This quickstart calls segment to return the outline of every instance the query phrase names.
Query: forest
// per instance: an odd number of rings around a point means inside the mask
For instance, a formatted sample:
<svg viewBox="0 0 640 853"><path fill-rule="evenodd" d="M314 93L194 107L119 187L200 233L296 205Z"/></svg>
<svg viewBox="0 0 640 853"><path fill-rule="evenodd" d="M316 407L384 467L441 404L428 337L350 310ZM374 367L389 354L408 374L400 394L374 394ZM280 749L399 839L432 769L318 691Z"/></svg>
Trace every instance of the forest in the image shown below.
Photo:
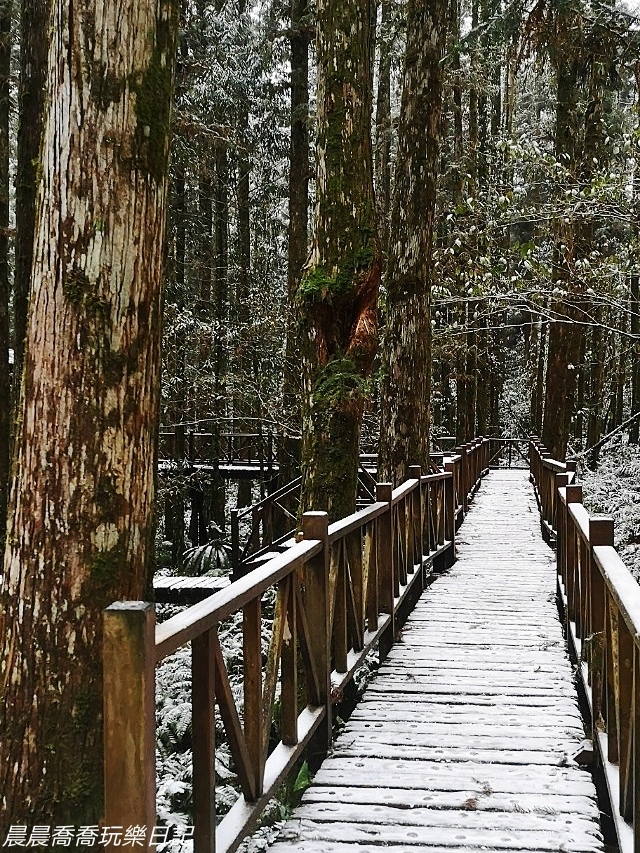
<svg viewBox="0 0 640 853"><path fill-rule="evenodd" d="M615 516L620 555L640 577L640 10L629 0L90 0L0 0L0 540L4 554L0 596L0 838L14 825L97 825L103 813L102 680L102 611L116 601L152 601L154 580L188 576L238 579L251 567L241 560L293 535L310 509L337 521L374 498L376 484L400 485L414 466L437 473L444 452L483 438L523 440L537 435L555 461L576 460L588 505ZM190 822L189 726L180 711L184 658L160 677L159 799L162 822ZM158 620L172 617L179 602L158 603ZM215 765L225 793L232 771ZM224 655L233 657L234 626Z"/></svg>

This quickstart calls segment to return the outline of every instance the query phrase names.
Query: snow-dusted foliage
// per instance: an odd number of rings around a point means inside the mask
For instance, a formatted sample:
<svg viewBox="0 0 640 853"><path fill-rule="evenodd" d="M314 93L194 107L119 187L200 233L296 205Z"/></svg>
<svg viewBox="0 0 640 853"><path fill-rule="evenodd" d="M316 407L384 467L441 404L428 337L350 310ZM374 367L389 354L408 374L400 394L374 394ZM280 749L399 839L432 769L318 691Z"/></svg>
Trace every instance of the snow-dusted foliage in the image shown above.
<svg viewBox="0 0 640 853"><path fill-rule="evenodd" d="M603 454L599 467L595 471L585 470L580 477L583 487L585 506L592 512L610 514L614 519L615 542L621 557L636 579L640 581L640 453L637 446L623 445L612 448Z"/></svg>

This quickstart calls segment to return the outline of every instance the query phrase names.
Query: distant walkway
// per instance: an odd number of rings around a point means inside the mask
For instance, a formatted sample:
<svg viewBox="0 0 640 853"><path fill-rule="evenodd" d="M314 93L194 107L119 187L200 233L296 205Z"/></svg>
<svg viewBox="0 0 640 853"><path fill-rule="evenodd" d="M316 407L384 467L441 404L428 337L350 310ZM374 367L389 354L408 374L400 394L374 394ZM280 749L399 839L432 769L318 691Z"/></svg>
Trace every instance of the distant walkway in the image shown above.
<svg viewBox="0 0 640 853"><path fill-rule="evenodd" d="M409 853L463 853L467 851L603 851L594 786L589 775L569 758L584 737L574 685L556 607L553 555L540 536L539 518L527 471L493 471L483 483L458 537L458 563L426 591L404 628L402 636L366 692L298 808L271 849L272 853Z"/></svg>

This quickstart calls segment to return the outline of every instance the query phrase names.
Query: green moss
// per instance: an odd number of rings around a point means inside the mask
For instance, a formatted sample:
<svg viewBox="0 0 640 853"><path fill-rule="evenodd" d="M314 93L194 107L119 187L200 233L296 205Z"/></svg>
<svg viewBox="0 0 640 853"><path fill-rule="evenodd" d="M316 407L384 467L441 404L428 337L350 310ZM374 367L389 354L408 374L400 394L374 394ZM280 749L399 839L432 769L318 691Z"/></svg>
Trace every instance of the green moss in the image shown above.
<svg viewBox="0 0 640 853"><path fill-rule="evenodd" d="M314 383L314 389L312 397L314 406L320 409L339 410L355 406L360 406L366 389L366 382L358 370L354 360L344 357L338 357L329 361L319 372Z"/></svg>
<svg viewBox="0 0 640 853"><path fill-rule="evenodd" d="M83 310L88 316L102 316L109 308L108 303L98 295L98 281L92 283L83 269L72 268L63 274L62 287L65 296L69 303L79 310Z"/></svg>
<svg viewBox="0 0 640 853"><path fill-rule="evenodd" d="M90 566L90 571L92 582L99 587L108 588L115 588L117 579L124 571L124 561L123 546L120 540L115 546L108 550L99 552L94 556Z"/></svg>
<svg viewBox="0 0 640 853"><path fill-rule="evenodd" d="M91 91L92 97L98 104L103 111L112 103L117 103L123 97L127 84L127 80L126 76L119 76L108 70L105 63L96 61L92 64L91 71Z"/></svg>
<svg viewBox="0 0 640 853"><path fill-rule="evenodd" d="M373 243L366 232L367 242L342 260L335 275L330 275L324 266L318 266L311 269L303 276L298 289L298 297L300 301L312 302L324 300L332 301L332 298L350 293L356 285L360 274L370 268L374 261L375 256Z"/></svg>
<svg viewBox="0 0 640 853"><path fill-rule="evenodd" d="M72 269L63 276L62 286L64 295L71 304L78 308L83 307L87 298L91 292L91 285L88 276L81 270Z"/></svg>
<svg viewBox="0 0 640 853"><path fill-rule="evenodd" d="M102 785L100 779L99 766L94 762L78 759L76 765L70 765L70 775L62 791L60 801L60 807L64 810L64 814L73 820L79 815L86 815L89 823L89 816L100 815L102 796ZM93 714L95 720L96 710L94 707Z"/></svg>
<svg viewBox="0 0 640 853"><path fill-rule="evenodd" d="M152 178L161 183L167 173L172 98L173 90L173 69L177 27L177 17L176 2L171 2L167 19L158 19L154 48L149 64L143 73L134 75L130 82L132 90L136 93L136 103L138 154L139 166L144 166Z"/></svg>

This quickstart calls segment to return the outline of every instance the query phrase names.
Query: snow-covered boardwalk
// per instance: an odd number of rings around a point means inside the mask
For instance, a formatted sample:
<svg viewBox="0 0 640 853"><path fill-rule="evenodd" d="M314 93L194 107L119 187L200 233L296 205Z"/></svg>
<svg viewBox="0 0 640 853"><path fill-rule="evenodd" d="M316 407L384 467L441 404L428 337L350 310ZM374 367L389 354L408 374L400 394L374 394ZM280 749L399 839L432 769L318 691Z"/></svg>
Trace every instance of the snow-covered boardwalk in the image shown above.
<svg viewBox="0 0 640 853"><path fill-rule="evenodd" d="M426 590L385 663L375 677L295 813L272 848L272 853L381 853L455 852L472 851L603 851L594 789L590 775L570 760L584 736L574 684L555 601L556 582L553 554L540 537L539 518L527 471L494 471L486 478L458 535L458 563Z"/></svg>

